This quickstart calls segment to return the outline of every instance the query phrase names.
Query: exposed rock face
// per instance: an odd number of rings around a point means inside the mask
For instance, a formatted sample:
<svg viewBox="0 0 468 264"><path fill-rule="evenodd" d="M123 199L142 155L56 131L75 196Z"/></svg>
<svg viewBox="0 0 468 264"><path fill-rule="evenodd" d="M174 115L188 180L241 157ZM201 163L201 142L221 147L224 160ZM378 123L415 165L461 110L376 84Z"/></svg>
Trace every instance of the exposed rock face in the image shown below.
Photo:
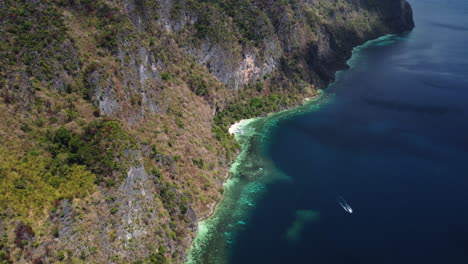
<svg viewBox="0 0 468 264"><path fill-rule="evenodd" d="M94 69L88 76L86 79L86 83L89 88L91 92L91 97L94 102L98 107L101 114L109 116L118 111L119 103L117 102L115 92L111 80L106 76L100 73L98 69Z"/></svg>
<svg viewBox="0 0 468 264"><path fill-rule="evenodd" d="M257 16L254 27L258 27L255 33L263 39L251 39L243 40L242 32L237 39L209 35L200 42L188 43L185 53L194 56L198 63L205 65L214 76L229 87L237 89L277 70L282 70L279 66L281 59L295 56L306 57L312 56L311 62L302 62L312 81L321 82L313 79L317 76L330 78L336 70L338 63L342 67L352 47L374 37L391 32L401 32L413 28L412 12L408 2L399 0L373 1L364 0L348 1L335 0L331 1L314 0L316 1L293 1L289 4L279 3L275 1L253 1L244 7ZM182 1L178 2L182 15L176 18L169 16L170 10L174 8L174 1L161 1L162 9L160 22L166 30L180 32L198 23L204 23L200 16L207 15L197 10L191 10L189 6L184 6ZM218 10L211 10L214 14L209 15L215 17L220 16L228 22L221 27L234 36L239 33L235 23L236 18L223 13L217 14ZM355 22L365 23L361 29ZM322 65L321 69L317 69L317 65ZM213 24L211 29L217 30ZM242 43L236 43L239 38ZM234 5L242 1L235 1Z"/></svg>
<svg viewBox="0 0 468 264"><path fill-rule="evenodd" d="M414 26L410 4L403 0L232 0L96 0L19 1L0 0L0 134L5 145L0 148L0 181L8 182L0 190L0 261L37 264L64 261L72 263L132 263L138 261L157 263L181 263L195 233L197 220L208 215L222 194L222 183L235 152L236 146L217 122L224 117L223 111L236 111L234 118L242 118L254 110L231 107L256 100L253 105L265 112L292 106L332 81L336 70L344 68L354 46L384 34L405 32ZM41 194L45 202L39 206L20 195L16 204L10 194L21 193L29 182L36 184L29 192L45 187L52 194L62 184L80 189L86 182L81 178L93 174L93 193L54 196ZM44 157L42 171L38 176L27 170L28 160L35 157ZM260 98L270 98L277 108L259 102ZM65 174L80 165L77 174ZM44 180L38 186L37 178Z"/></svg>
<svg viewBox="0 0 468 264"><path fill-rule="evenodd" d="M155 209L148 217L147 223L142 219L142 215L149 210L152 206L154 198L150 180L143 167L131 167L124 182L123 182L119 188L118 196L121 197L121 201L119 210L123 227L117 230L117 237L122 240L127 241L134 239L140 239L144 238L149 230L144 226L149 223L148 220L157 220L157 213Z"/></svg>
<svg viewBox="0 0 468 264"><path fill-rule="evenodd" d="M214 76L229 87L237 90L243 86L263 77L264 76L271 73L276 69L279 57L273 57L275 44L271 45L271 50L264 50L269 53L266 58L260 59L261 55L257 53L255 49L249 50L238 54L232 53L232 51L223 47L219 44L213 44L208 42L201 43L201 47L189 49L186 50L187 54L194 56L199 64L205 65Z"/></svg>
<svg viewBox="0 0 468 264"><path fill-rule="evenodd" d="M169 44L174 53L182 52L185 56L193 57L197 63L206 67L211 74L229 88L236 90L274 75L285 75L291 80L290 71L298 71L297 77L316 86L323 86L333 80L335 71L346 66L344 63L350 55L352 47L383 34L406 31L414 27L411 8L407 2L402 0L387 0L378 2L367 0L335 0L293 1L289 5L275 1L255 1L246 3L242 1L233 1L247 9L249 14L258 16L254 22L252 35L244 36L237 20L235 14L220 7L214 7L209 4L195 4L189 1L162 0L158 2L157 7L147 1L138 1L126 0L123 6L139 32L155 33L155 27L158 28L156 34L168 33L175 34L175 42ZM130 42L122 38L118 49L118 53L124 76L123 89L134 97L142 97L141 111L129 118L134 120L144 116L145 111L158 112L158 93L153 92L160 86L160 74L164 69L161 59L137 42ZM104 114L113 113L109 102L105 102L106 108L100 111ZM200 34L200 23L211 32ZM222 21L222 25L214 25L218 21Z"/></svg>

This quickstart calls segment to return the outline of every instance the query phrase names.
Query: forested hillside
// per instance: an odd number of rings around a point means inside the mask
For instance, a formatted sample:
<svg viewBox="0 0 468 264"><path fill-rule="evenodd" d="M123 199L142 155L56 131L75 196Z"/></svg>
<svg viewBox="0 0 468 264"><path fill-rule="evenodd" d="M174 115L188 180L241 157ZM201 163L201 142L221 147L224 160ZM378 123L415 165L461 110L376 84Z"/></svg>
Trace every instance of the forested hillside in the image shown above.
<svg viewBox="0 0 468 264"><path fill-rule="evenodd" d="M210 213L223 193L222 184L227 175L229 165L238 151L237 143L226 131L238 119L261 115L297 105L306 97L311 97L333 80L335 71L343 68L354 46L381 35L406 31L413 27L411 8L404 0L55 0L0 0L0 200L0 263L181 263L196 231L197 221Z"/></svg>

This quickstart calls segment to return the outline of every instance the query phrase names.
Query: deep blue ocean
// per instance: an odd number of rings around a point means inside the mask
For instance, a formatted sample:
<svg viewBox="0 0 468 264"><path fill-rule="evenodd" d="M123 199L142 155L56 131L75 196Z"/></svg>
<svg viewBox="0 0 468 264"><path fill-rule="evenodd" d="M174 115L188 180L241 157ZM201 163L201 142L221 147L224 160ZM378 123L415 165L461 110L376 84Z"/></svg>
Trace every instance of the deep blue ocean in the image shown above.
<svg viewBox="0 0 468 264"><path fill-rule="evenodd" d="M416 27L412 32L399 36L389 36L369 43L355 50L349 69L337 74L337 81L324 91L322 102L312 103L278 118L273 116L246 126L249 143L243 142L247 153L238 161L231 184L238 186L226 189L226 196L213 220L201 227L204 239L198 242L198 251L193 258L199 263L232 263L236 264L261 263L368 264L468 263L468 0L412 0ZM344 199L354 212L348 213L340 203Z"/></svg>

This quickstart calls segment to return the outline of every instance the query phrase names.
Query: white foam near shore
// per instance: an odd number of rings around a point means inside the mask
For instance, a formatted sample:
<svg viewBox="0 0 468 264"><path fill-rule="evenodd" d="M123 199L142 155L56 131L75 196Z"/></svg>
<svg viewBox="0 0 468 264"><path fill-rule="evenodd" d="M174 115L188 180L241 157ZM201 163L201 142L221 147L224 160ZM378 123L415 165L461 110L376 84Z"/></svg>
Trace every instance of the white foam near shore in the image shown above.
<svg viewBox="0 0 468 264"><path fill-rule="evenodd" d="M253 120L254 119L244 119L242 120L241 120L232 125L229 129L229 134L235 134L233 135L242 134L243 130L243 127L249 123L249 122Z"/></svg>

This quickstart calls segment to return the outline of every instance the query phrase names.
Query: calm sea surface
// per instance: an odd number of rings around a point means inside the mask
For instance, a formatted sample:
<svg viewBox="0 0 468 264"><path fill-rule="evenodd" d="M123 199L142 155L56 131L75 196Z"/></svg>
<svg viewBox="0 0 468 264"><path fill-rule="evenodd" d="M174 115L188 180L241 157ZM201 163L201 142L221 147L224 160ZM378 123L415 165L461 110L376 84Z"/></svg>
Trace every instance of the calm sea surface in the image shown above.
<svg viewBox="0 0 468 264"><path fill-rule="evenodd" d="M244 150L232 168L233 176L227 184L225 196L214 217L200 224L200 231L189 256L190 263L270 263L363 264L468 263L468 0L411 0L415 17L416 28L409 34L378 39L356 49L348 70L338 73L336 82L327 89L319 101L266 118L254 120L246 126L244 134L238 137ZM352 213L346 211L348 205Z"/></svg>

